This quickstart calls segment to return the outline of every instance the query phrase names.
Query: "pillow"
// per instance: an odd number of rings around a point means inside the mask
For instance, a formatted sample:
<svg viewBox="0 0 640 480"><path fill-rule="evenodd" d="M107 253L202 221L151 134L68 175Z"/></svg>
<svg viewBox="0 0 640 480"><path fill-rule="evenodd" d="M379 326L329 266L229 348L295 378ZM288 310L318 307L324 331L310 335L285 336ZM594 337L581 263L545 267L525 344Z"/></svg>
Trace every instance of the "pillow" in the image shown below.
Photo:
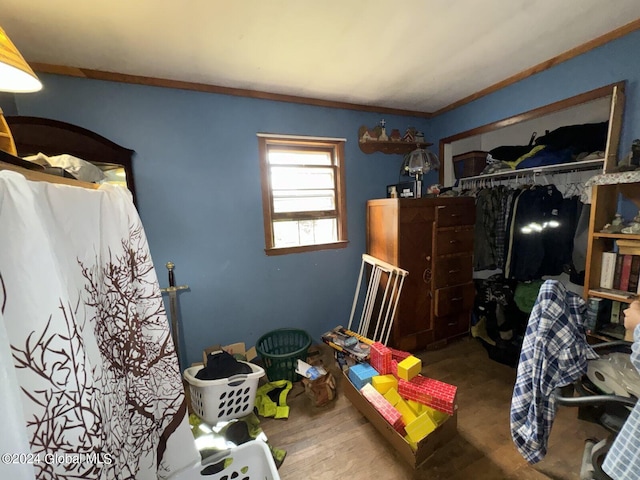
<svg viewBox="0 0 640 480"><path fill-rule="evenodd" d="M79 180L92 183L99 183L107 178L100 168L89 162L79 158L66 154L49 157L42 153L37 155L25 157L25 159L39 164L62 168Z"/></svg>

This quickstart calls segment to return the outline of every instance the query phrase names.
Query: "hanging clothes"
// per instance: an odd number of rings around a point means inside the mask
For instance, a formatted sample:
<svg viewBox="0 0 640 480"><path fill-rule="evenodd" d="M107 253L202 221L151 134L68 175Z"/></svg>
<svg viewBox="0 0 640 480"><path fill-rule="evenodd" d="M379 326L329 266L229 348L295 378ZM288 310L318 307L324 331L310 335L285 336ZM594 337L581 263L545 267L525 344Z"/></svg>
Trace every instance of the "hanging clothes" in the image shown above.
<svg viewBox="0 0 640 480"><path fill-rule="evenodd" d="M0 174L0 302L0 333L5 331L10 350L22 407L20 412L3 396L0 410L10 409L16 418L20 418L33 455L40 455L41 461L33 464L36 478L135 479L142 480L164 478L199 459L188 423L183 386L155 271L151 259L145 234L129 193L126 189L105 185L97 190L27 180L18 173L3 170ZM70 454L69 461L45 462L43 456Z"/></svg>
<svg viewBox="0 0 640 480"><path fill-rule="evenodd" d="M507 224L507 256L504 269L506 277L522 281L538 279L545 275L560 275L565 265L570 263L576 222L575 211L571 202L566 202L562 195L554 185L536 186L522 191L514 202L512 212Z"/></svg>
<svg viewBox="0 0 640 480"><path fill-rule="evenodd" d="M474 266L475 270L502 268L504 263L505 219L511 193L509 189L503 186L488 188L478 191L476 198L476 221L474 233Z"/></svg>

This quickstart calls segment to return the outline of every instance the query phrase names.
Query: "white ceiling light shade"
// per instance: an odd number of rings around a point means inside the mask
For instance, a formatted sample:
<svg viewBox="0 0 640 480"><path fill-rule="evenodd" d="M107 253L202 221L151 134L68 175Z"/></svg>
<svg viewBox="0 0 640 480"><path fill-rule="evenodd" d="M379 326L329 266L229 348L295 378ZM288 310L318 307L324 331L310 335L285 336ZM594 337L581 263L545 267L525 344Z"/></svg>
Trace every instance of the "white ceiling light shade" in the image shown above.
<svg viewBox="0 0 640 480"><path fill-rule="evenodd" d="M1 27L0 29L0 91L17 93L22 92L34 92L42 89L42 84Z"/></svg>

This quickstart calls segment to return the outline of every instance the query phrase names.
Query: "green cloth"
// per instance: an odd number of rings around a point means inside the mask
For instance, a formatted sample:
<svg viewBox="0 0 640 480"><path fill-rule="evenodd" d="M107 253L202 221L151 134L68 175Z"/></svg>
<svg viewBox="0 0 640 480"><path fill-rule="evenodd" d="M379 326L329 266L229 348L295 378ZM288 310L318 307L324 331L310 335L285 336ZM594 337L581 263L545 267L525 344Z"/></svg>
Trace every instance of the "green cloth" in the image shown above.
<svg viewBox="0 0 640 480"><path fill-rule="evenodd" d="M545 280L534 280L530 282L519 282L514 293L514 301L518 307L522 312L529 313L531 312L536 301L540 288L544 281Z"/></svg>

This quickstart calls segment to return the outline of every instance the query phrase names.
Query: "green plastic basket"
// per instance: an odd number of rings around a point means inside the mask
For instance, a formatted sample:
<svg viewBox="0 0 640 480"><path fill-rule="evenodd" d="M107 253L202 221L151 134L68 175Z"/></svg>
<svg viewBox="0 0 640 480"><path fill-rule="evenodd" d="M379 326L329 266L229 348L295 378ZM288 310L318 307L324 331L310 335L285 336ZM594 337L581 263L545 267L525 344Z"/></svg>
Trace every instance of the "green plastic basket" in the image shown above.
<svg viewBox="0 0 640 480"><path fill-rule="evenodd" d="M300 377L295 371L298 359L306 361L308 350L311 344L312 340L309 334L305 331L300 329L286 328L282 328L267 333L260 338L256 345L256 349L263 361L264 367L269 381L288 380L293 382L297 381Z"/></svg>

